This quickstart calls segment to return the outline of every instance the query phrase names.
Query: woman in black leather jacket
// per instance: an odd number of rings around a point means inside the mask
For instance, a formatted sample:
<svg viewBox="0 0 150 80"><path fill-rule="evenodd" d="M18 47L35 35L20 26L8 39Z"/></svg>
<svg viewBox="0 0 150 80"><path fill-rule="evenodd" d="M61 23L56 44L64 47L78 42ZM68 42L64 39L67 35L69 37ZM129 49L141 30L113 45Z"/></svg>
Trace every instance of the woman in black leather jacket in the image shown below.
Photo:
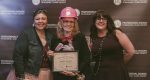
<svg viewBox="0 0 150 80"><path fill-rule="evenodd" d="M15 46L13 54L14 65L16 77L17 77L17 80L21 80L25 79L32 80L52 80L52 75L51 69L52 61L51 57L48 57L47 54L52 54L53 57L53 51L50 50L51 42L54 37L50 32L47 27L48 19L48 14L46 10L42 9L39 9L35 11L33 15L34 22L34 26L27 29L23 31L22 31L17 40Z"/></svg>

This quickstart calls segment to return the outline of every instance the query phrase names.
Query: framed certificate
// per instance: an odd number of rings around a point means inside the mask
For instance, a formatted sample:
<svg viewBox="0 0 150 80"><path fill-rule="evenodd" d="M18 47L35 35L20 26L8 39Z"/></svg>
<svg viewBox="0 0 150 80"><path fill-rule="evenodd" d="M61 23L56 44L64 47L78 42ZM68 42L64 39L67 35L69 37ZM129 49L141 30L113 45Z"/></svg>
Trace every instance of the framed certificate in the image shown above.
<svg viewBox="0 0 150 80"><path fill-rule="evenodd" d="M78 71L78 52L56 52L54 53L53 62L53 70L54 72L61 71Z"/></svg>

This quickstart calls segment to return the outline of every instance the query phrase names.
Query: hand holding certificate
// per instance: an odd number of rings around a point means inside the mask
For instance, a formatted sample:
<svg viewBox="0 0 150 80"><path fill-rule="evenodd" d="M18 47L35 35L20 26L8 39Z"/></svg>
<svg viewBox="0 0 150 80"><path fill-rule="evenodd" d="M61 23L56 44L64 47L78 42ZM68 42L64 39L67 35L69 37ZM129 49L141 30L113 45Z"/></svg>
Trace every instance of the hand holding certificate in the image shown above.
<svg viewBox="0 0 150 80"><path fill-rule="evenodd" d="M78 71L78 52L56 52L54 53L53 64L53 71Z"/></svg>

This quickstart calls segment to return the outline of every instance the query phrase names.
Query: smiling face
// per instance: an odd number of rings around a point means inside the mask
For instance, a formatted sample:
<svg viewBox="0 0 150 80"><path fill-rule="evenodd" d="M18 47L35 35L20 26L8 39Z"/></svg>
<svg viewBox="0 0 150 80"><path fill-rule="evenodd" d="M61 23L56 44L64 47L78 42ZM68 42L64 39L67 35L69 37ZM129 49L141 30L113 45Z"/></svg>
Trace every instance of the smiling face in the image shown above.
<svg viewBox="0 0 150 80"><path fill-rule="evenodd" d="M46 15L42 13L37 14L34 18L34 27L35 25L36 29L41 30L45 29L47 25L48 21L48 19Z"/></svg>
<svg viewBox="0 0 150 80"><path fill-rule="evenodd" d="M95 22L96 28L99 30L105 30L107 27L107 19L102 16L98 18L97 18Z"/></svg>
<svg viewBox="0 0 150 80"><path fill-rule="evenodd" d="M62 19L63 27L64 31L68 32L72 32L75 26L75 18L71 17L65 17L63 18Z"/></svg>

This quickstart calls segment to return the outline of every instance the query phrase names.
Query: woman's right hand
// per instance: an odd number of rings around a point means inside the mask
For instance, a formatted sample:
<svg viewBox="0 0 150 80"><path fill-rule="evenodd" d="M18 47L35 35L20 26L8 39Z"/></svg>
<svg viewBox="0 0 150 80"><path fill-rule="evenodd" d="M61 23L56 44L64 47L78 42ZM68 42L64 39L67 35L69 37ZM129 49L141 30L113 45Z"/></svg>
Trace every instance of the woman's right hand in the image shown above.
<svg viewBox="0 0 150 80"><path fill-rule="evenodd" d="M54 56L54 51L50 50L46 52L48 53L47 54L49 57Z"/></svg>
<svg viewBox="0 0 150 80"><path fill-rule="evenodd" d="M69 71L63 71L59 73L66 75L67 76L75 76L76 74L76 73Z"/></svg>

